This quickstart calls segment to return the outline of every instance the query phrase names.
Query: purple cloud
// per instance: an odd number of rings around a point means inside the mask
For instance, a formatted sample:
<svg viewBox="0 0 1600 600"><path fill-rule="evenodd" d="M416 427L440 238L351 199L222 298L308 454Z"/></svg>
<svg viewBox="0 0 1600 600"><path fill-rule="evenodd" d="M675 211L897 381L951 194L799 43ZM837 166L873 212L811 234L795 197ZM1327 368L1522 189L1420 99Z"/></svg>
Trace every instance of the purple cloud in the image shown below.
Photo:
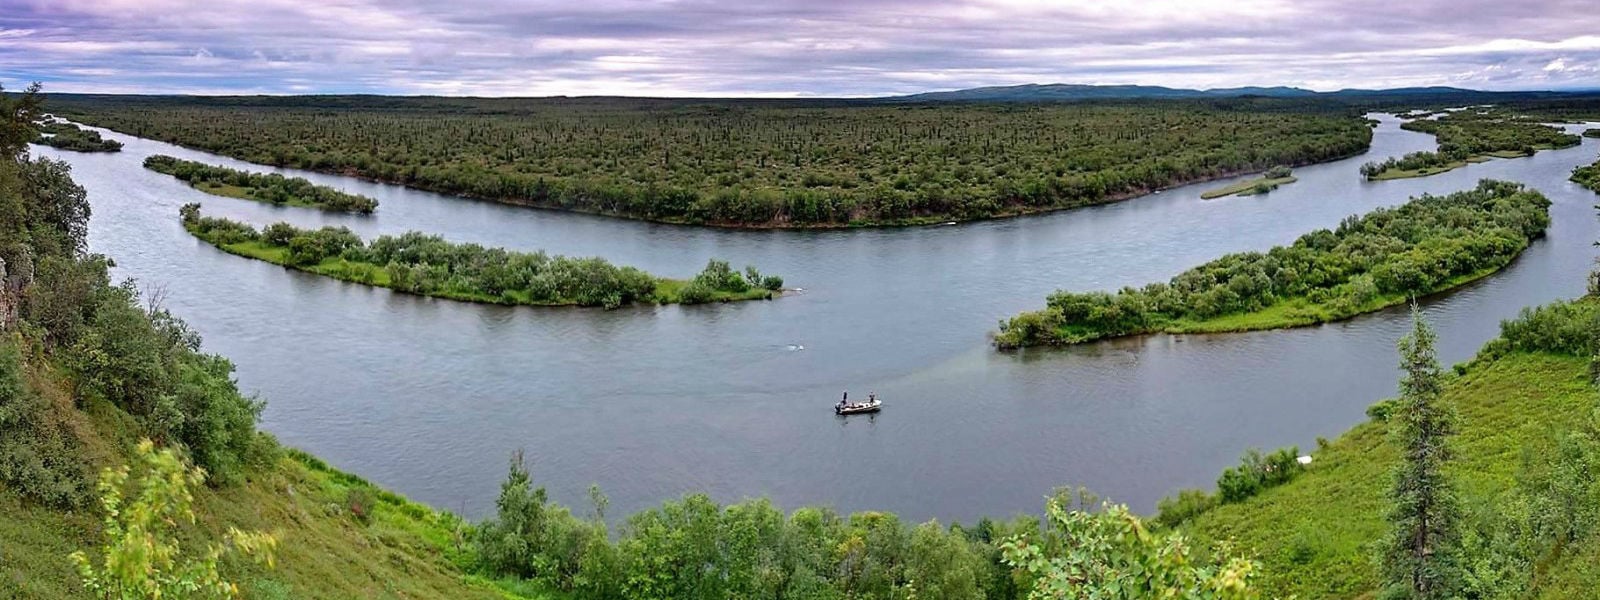
<svg viewBox="0 0 1600 600"><path fill-rule="evenodd" d="M212 93L361 92L415 94L550 95L554 94L860 96L1033 82L1132 83L1193 87L1293 85L1317 89L1443 85L1496 89L1600 88L1600 19L1589 0L1417 0L1403 3L1373 0L1150 0L1139 2L1016 0L911 1L687 0L644 1L380 0L0 0L0 83L42 80L53 91Z"/></svg>

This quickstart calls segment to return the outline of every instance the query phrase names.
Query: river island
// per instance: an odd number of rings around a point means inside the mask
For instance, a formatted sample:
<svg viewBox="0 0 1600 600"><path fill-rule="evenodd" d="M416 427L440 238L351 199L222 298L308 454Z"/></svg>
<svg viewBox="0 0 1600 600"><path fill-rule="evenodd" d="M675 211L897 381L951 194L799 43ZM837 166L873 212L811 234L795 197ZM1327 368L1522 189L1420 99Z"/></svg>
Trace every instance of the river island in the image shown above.
<svg viewBox="0 0 1600 600"><path fill-rule="evenodd" d="M315 184L304 178L288 177L274 173L262 174L192 161L165 155L154 155L146 158L143 164L145 168L174 177L187 183L193 188L214 195L282 205L364 214L372 214L378 205L378 201L367 196L347 193L328 186Z"/></svg>
<svg viewBox="0 0 1600 600"><path fill-rule="evenodd" d="M1001 349L1082 343L1105 338L1161 332L1176 333L1230 332L1294 327L1337 321L1464 285L1502 269L1548 227L1550 200L1518 183L1484 180L1474 189L1441 196L1424 195L1395 208L1381 208L1359 217L1348 217L1334 230L1317 230L1269 251L1231 254L1176 275L1170 282L1123 289L1115 293L1058 291L1048 296L1046 309L1024 313L1002 322L993 342Z"/></svg>
<svg viewBox="0 0 1600 600"><path fill-rule="evenodd" d="M299 229L287 223L270 224L259 231L245 223L201 215L199 204L187 204L179 210L184 228L192 235L230 253L336 279L413 294L462 301L509 305L618 307L632 303L685 304L771 299L783 293L783 278L762 274L753 266L737 272L725 261L711 259L705 269L690 280L660 278L633 267L617 266L597 257L577 258L539 252L525 253L467 243L451 243L440 237L413 231L397 236L380 236L367 243L346 227Z"/></svg>

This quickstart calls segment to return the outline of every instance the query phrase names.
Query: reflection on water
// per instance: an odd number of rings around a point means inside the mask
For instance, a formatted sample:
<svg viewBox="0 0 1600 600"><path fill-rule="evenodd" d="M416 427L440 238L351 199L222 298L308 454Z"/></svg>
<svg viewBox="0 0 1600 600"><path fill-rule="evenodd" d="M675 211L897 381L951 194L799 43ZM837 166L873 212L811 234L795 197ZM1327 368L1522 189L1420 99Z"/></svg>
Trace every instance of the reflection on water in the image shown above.
<svg viewBox="0 0 1600 600"><path fill-rule="evenodd" d="M169 290L168 305L205 335L208 348L238 362L241 386L269 400L264 425L284 440L417 499L479 515L490 509L510 451L525 447L537 480L562 502L581 503L589 483L599 483L624 513L694 490L728 501L764 494L789 507L805 503L899 511L911 519L961 519L1039 510L1045 495L1058 485L1081 485L1144 510L1178 487L1206 486L1247 447L1311 446L1316 436L1335 436L1362 419L1365 406L1395 392L1395 342L1408 327L1403 307L1314 329L1222 335L1148 336L1062 349L995 353L984 337L1002 317L1039 306L1053 288L1109 289L1157 281L1224 253L1268 248L1374 207L1399 204L1412 194L1454 192L1487 177L1523 180L1554 199L1551 231L1503 273L1424 303L1448 362L1466 359L1521 307L1581 293L1597 233L1593 194L1566 181L1571 167L1594 160L1598 140L1524 159L1498 160L1427 178L1368 183L1356 173L1360 162L1433 147L1431 136L1403 131L1386 118L1368 155L1296 170L1300 181L1267 195L1199 201L1205 183L1117 204L1034 217L929 228L837 231L726 231L670 226L509 207L327 175L305 176L383 201L375 217L331 214L209 196L139 166L146 155L160 153L236 166L243 163L114 133L127 147L115 156L35 150L70 162L94 205L91 248L116 258L119 273ZM668 276L690 276L711 256L755 264L808 292L772 301L709 306L632 307L614 311L488 306L421 298L348 284L227 255L191 238L177 224L177 208L200 201L208 214L252 221L347 225L365 236L419 229L460 241L606 258ZM886 399L881 415L838 419L830 407L844 389Z"/></svg>

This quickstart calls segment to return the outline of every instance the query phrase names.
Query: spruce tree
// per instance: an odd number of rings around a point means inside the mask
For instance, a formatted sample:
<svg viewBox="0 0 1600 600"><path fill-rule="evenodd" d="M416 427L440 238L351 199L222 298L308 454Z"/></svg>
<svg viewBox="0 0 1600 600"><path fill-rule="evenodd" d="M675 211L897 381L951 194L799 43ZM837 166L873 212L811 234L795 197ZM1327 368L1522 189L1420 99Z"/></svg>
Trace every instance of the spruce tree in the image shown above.
<svg viewBox="0 0 1600 600"><path fill-rule="evenodd" d="M1459 566L1459 532L1460 510L1446 468L1452 457L1448 441L1455 431L1454 411L1441 400L1443 377L1434 353L1435 335L1413 305L1414 330L1398 344L1404 374L1400 382L1400 397L1391 416L1392 440L1402 452L1390 495L1393 504L1388 517L1392 531L1381 550L1380 564L1388 589L1387 597L1426 600L1453 598L1461 588L1462 572Z"/></svg>

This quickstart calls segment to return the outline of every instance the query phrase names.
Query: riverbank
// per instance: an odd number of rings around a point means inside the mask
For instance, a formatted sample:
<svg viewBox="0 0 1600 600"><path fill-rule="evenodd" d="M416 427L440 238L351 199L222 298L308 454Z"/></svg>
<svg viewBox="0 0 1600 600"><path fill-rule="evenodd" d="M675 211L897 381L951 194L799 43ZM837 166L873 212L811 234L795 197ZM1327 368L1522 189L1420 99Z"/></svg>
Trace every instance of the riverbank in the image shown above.
<svg viewBox="0 0 1600 600"><path fill-rule="evenodd" d="M1281 186L1299 181L1296 177L1290 176L1283 177L1264 177L1242 181L1231 185L1202 192L1200 196L1203 199L1213 199L1233 195L1247 196L1266 193Z"/></svg>
<svg viewBox="0 0 1600 600"><path fill-rule="evenodd" d="M599 258L576 259L539 253L528 254L456 244L414 232L396 237L384 236L366 244L346 229L298 230L286 224L276 224L260 231L238 222L200 216L198 206L185 206L181 222L188 233L226 252L344 281L429 297L489 304L540 306L599 306L615 308L638 301L662 304L693 304L773 299L783 294L782 279L747 268L744 273L733 271L726 262L712 260L701 274L686 280L657 277L630 267L616 267Z"/></svg>
<svg viewBox="0 0 1600 600"><path fill-rule="evenodd" d="M1405 302L1411 298L1443 292L1499 271L1521 253L1549 225L1549 200L1519 184L1485 181L1476 189L1443 196L1423 196L1395 209L1381 209L1344 223L1335 231L1316 231L1303 236L1290 246L1273 248L1267 252L1230 255L1183 272L1169 281L1111 294L1103 292L1076 293L1059 291L1049 296L1045 310L1024 313L1002 323L993 343L1000 349L1042 345L1068 345L1115 337L1153 333L1227 332L1295 327L1336 321Z"/></svg>
<svg viewBox="0 0 1600 600"><path fill-rule="evenodd" d="M1587 598L1600 574L1600 530L1579 527L1575 536L1565 540L1539 539L1551 530L1523 529L1515 544L1492 533L1516 531L1523 525L1519 511L1540 500L1537 482L1548 477L1553 464L1566 468L1582 462L1563 453L1572 449L1569 434L1593 430L1596 405L1587 356L1526 343L1508 344L1504 338L1490 343L1477 359L1459 366L1444 388L1442 401L1457 413L1458 432L1450 442L1455 458L1450 465L1460 501L1468 508L1462 526L1475 567L1477 589L1519 589L1518 598ZM1379 587L1380 577L1370 556L1370 546L1386 534L1387 494L1398 455L1381 410L1373 410L1369 420L1309 452L1315 460L1293 480L1239 502L1212 507L1178 526L1200 546L1225 540L1264 561L1263 596L1313 600L1369 597ZM1580 514L1595 514L1593 495L1565 507ZM1504 563L1508 570L1489 579L1480 568ZM1555 518L1559 511L1543 512L1540 518ZM1533 557L1515 555L1532 547ZM1548 328L1535 335L1555 337Z"/></svg>

